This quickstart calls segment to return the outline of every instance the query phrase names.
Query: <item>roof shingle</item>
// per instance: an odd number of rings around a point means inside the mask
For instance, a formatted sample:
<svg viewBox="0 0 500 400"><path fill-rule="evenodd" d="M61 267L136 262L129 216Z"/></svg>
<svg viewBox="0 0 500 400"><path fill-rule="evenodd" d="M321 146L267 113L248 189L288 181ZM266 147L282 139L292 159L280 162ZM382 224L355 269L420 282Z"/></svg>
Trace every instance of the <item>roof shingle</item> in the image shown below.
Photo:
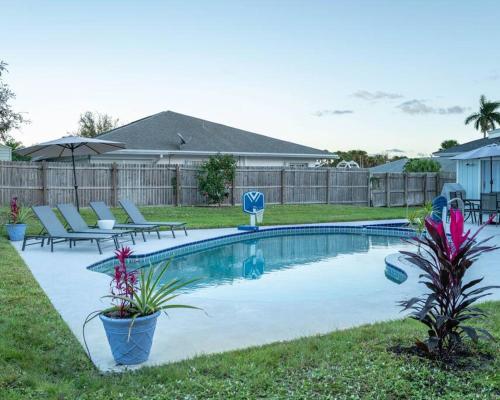
<svg viewBox="0 0 500 400"><path fill-rule="evenodd" d="M461 153L476 149L493 143L500 144L500 137L494 138L484 138L478 139L468 142L443 150L433 153L438 156L449 156L453 155L457 153Z"/></svg>
<svg viewBox="0 0 500 400"><path fill-rule="evenodd" d="M127 145L127 149L152 150L227 152L244 152L290 154L332 154L326 151L278 139L189 116L169 111L165 111L144 118L107 132L98 137L104 139L122 142ZM182 144L178 133L182 136L186 143Z"/></svg>

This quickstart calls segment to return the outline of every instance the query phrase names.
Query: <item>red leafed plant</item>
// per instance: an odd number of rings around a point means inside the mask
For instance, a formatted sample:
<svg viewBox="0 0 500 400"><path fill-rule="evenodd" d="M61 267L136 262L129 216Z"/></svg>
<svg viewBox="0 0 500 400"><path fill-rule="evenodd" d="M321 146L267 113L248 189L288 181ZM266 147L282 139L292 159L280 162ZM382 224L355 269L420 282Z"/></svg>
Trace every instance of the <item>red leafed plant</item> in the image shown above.
<svg viewBox="0 0 500 400"><path fill-rule="evenodd" d="M115 250L115 254L119 262L119 264L115 266L113 279L110 284L111 288L111 293L113 297L117 312L119 318L125 318L129 317L130 304L134 297L138 289L137 282L137 272L133 271L129 272L127 269L126 260L132 255L133 251L128 247L123 247L119 250Z"/></svg>
<svg viewBox="0 0 500 400"><path fill-rule="evenodd" d="M13 197L10 202L10 217L13 224L16 224L20 210L20 208L17 202L17 197Z"/></svg>
<svg viewBox="0 0 500 400"><path fill-rule="evenodd" d="M10 207L7 213L6 218L6 222L9 224L25 224L28 220L30 216L29 209L20 205L17 197L13 197L10 202Z"/></svg>
<svg viewBox="0 0 500 400"><path fill-rule="evenodd" d="M464 275L481 254L495 250L499 247L484 244L491 238L476 241L477 235L486 224L479 228L474 235L470 236L470 231L464 232L464 221L462 213L458 210L452 209L450 217L450 238L446 235L443 221L436 222L430 217L425 218L425 223L427 234L421 237L414 238L413 242L421 247L423 251L419 253L402 251L401 253L409 257L409 261L422 270L421 281L429 290L425 295L400 302L404 310L412 310L410 316L426 325L428 329L428 338L424 341L416 340L417 347L427 353L439 356L445 356L460 348L463 342L463 337L467 336L475 342L481 337L491 339L491 334L484 329L472 327L468 324L471 320L485 318L486 314L479 308L472 305L478 300L490 294L485 292L500 286L476 287L484 278L474 279L465 284ZM487 223L491 223L492 217Z"/></svg>

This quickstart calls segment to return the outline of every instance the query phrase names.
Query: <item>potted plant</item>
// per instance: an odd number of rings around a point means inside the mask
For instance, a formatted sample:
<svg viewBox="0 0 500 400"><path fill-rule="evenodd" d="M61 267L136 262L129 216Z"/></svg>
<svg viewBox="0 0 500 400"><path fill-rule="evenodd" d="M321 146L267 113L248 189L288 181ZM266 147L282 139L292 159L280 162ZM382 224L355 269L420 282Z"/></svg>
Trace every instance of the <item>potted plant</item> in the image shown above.
<svg viewBox="0 0 500 400"><path fill-rule="evenodd" d="M178 296L177 291L196 280L181 282L177 279L164 283L162 282L171 262L167 262L156 273L155 268L150 268L147 272L143 269L132 271L127 270L127 260L133 252L126 247L115 252L119 263L116 267L111 283L111 294L103 297L110 299L112 304L109 308L89 314L84 323L84 330L87 323L98 316L103 324L114 359L117 364L126 365L138 364L147 360L150 353L157 320L162 311L169 309L181 308L200 309L192 306L177 304L171 304L172 300Z"/></svg>
<svg viewBox="0 0 500 400"><path fill-rule="evenodd" d="M22 207L18 202L18 197L13 197L10 202L10 208L7 214L7 223L5 224L8 236L11 241L19 241L23 240L25 235L26 229L26 223L30 217L29 209Z"/></svg>

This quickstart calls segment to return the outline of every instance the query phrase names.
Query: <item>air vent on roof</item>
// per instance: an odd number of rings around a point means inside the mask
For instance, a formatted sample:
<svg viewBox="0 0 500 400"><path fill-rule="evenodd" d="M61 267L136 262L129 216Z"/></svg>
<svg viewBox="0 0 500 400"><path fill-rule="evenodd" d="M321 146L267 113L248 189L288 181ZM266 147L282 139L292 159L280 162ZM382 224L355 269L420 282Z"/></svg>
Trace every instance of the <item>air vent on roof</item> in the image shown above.
<svg viewBox="0 0 500 400"><path fill-rule="evenodd" d="M187 143L183 136L179 133L177 133L177 135L180 139L180 144L181 146Z"/></svg>
<svg viewBox="0 0 500 400"><path fill-rule="evenodd" d="M180 141L179 145L179 149L181 149L183 145L188 144L192 138L191 137L186 139L182 134L178 132L178 133L175 134L179 137Z"/></svg>

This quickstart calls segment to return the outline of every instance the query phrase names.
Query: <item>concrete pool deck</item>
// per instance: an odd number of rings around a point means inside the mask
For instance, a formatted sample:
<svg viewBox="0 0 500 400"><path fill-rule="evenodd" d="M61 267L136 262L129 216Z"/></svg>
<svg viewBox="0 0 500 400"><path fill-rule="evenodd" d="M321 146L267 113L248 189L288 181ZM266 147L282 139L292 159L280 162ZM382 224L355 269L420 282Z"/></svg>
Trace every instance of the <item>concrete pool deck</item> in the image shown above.
<svg viewBox="0 0 500 400"><path fill-rule="evenodd" d="M248 289L242 284L229 285L223 297L211 297L207 291L197 291L179 296L179 303L194 305L203 308L205 312L189 310L175 310L169 313L169 318L163 316L159 318L150 359L138 367L159 365L200 355L220 352L329 332L336 329L342 329L361 324L402 317L397 307L391 304L384 309L383 303L372 303L367 299L352 306L347 298L345 304L328 304L328 308L336 317L334 322L321 317L325 311L320 301L296 304L292 309L287 302L269 302L259 305L259 300L246 296ZM89 313L108 306L100 297L109 293L110 276L88 270L89 265L112 256L114 249L109 242L103 249L103 254L99 255L93 243L79 243L75 249L69 249L67 244L57 244L53 254L48 247L30 246L22 253L20 243L13 244L48 297L78 340L83 344L82 327L84 320ZM238 232L235 228L190 230L187 237L180 231L175 240L168 232L161 232L161 240L150 234L146 243L139 240L133 248L135 254L144 254L171 247ZM87 326L86 335L93 362L102 371L121 371L132 368L115 366L101 322L97 318ZM495 277L500 277L498 255L492 252L483 256L478 262L495 269ZM305 224L326 226L345 225L354 226L401 222L402 220L384 221L363 221L347 223L317 224ZM481 237L494 236L493 243L500 244L500 227L491 226L483 230ZM262 323L262 309L273 318L268 320L265 329L252 329ZM300 324L289 323L300 318ZM498 291L494 298L500 298ZM377 305L383 311L377 312Z"/></svg>

